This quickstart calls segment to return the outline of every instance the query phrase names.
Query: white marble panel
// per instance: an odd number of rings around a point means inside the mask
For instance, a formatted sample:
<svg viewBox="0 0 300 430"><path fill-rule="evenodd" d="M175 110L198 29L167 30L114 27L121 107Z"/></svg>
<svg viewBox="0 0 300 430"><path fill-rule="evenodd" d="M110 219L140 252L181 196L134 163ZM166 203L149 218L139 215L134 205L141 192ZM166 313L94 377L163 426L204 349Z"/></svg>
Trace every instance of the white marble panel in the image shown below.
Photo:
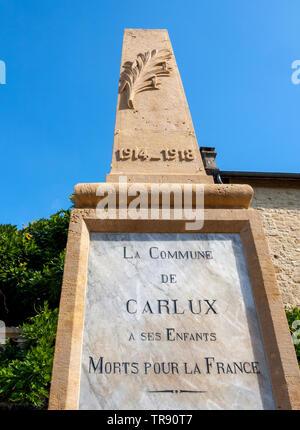
<svg viewBox="0 0 300 430"><path fill-rule="evenodd" d="M255 307L240 237L236 234L181 234L91 233L83 340L79 409L274 409L274 402ZM168 282L163 282L162 274L168 276Z"/></svg>

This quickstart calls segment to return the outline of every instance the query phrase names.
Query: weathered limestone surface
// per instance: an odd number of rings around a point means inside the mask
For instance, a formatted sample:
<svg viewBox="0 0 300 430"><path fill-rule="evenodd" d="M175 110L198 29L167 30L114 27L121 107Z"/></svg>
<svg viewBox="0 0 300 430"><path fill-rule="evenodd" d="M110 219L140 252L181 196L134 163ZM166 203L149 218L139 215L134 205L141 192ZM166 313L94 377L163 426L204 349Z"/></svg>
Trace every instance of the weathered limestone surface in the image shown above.
<svg viewBox="0 0 300 430"><path fill-rule="evenodd" d="M205 208L248 208L251 202L253 195L253 190L250 185L244 184L240 185L236 184L207 184L203 185L204 199L204 204ZM95 208L99 202L107 192L107 184L95 183L89 183L87 184L77 184L74 189L74 194L76 206L78 208ZM151 184L147 183L134 185L143 187L147 190L149 207L151 204ZM184 186L187 184L168 183L170 189L175 186L180 188L183 195L184 193ZM191 184L192 190L192 197L193 205L195 205L196 188L196 184ZM120 191L118 182L113 185L116 193L116 197L119 198ZM128 203L136 197L136 191L133 196L132 194L127 196ZM173 196L170 192L170 206L173 207ZM132 184L128 184L127 193L128 195L128 190ZM166 184L158 184L160 186Z"/></svg>
<svg viewBox="0 0 300 430"><path fill-rule="evenodd" d="M120 174L126 175L129 182L170 182L213 183L212 177L207 176L204 169L192 121L167 30L126 29L124 34L120 76L121 78L117 106L113 153L111 168L111 172L107 177L107 182L117 182ZM122 78L125 69L124 65L138 60L141 69L134 72L128 71L128 78L135 88L147 86L146 90L136 94L133 100L133 107L128 106L129 86L125 87ZM151 54L155 50L162 54L162 59L157 67L153 67L150 59L145 65L139 55ZM152 85L152 78L156 72L165 70L169 73L155 78L156 86ZM144 68L147 73L143 74Z"/></svg>

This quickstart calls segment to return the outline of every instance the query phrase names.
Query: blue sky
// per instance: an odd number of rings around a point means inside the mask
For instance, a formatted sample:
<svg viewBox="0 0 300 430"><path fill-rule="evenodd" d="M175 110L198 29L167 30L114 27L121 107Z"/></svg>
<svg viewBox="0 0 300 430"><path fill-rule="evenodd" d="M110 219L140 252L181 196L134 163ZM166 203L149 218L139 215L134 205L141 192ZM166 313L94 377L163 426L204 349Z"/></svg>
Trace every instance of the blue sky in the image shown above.
<svg viewBox="0 0 300 430"><path fill-rule="evenodd" d="M218 167L223 170L288 172L299 172L300 144L300 85L292 85L292 61L300 60L300 0L153 0L149 1L57 0L0 0L0 60L6 63L6 84L0 86L1 199L0 223L24 224L69 206L68 196L77 182L103 182L110 168L123 32L123 28L167 28L169 33L192 115L199 146L216 146Z"/></svg>

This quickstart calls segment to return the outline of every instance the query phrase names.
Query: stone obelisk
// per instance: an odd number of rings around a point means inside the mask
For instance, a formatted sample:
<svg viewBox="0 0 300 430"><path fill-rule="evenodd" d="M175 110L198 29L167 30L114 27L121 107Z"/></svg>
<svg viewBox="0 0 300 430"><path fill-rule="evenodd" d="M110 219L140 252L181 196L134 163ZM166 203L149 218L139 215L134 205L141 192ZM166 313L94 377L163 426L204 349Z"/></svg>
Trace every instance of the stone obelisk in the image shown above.
<svg viewBox="0 0 300 430"><path fill-rule="evenodd" d="M117 182L120 175L126 175L129 182L160 182L201 183L206 184L213 183L213 178L206 175L201 158L190 113L169 37L167 30L153 30L127 29L124 34L118 98L111 172L107 177L108 182Z"/></svg>
<svg viewBox="0 0 300 430"><path fill-rule="evenodd" d="M125 29L124 33L114 135L111 171L106 177L106 182L116 184L117 191L120 177L126 177L127 184L136 183L144 184L149 188L150 183L189 184L204 184L205 207L237 207L248 208L253 194L252 188L247 185L221 185L215 184L212 176L206 174L199 149L190 112L167 30ZM77 184L74 191L76 208L96 207L101 198L97 196L98 182L87 184Z"/></svg>
<svg viewBox="0 0 300 430"><path fill-rule="evenodd" d="M251 186L234 184L215 184L212 176L207 175L204 169L184 91L167 31L157 30L127 29L124 34L111 169L104 184L77 184L74 191L75 205L70 222L60 306L50 398L50 409L295 409L300 408L299 369L259 214L249 207L253 193ZM192 192L189 210L197 207L197 190L204 190L203 223L191 232L186 228L187 215L166 219L158 210L158 218L148 216L154 200L157 208L162 211L162 193L169 189L169 204L175 208L175 192L184 196L187 188ZM123 216L126 204L146 193L144 217L136 211L133 218ZM117 209L99 216L99 205L104 207L109 196L116 202ZM162 190L158 200L152 198L152 188ZM128 195L124 201L124 187Z"/></svg>

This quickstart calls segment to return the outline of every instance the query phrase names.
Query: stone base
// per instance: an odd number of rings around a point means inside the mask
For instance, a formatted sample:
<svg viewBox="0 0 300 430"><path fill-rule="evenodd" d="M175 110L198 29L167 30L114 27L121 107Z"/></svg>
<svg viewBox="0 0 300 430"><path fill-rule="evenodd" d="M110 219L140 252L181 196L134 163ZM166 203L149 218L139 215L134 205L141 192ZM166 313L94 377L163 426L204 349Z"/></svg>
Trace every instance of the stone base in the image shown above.
<svg viewBox="0 0 300 430"><path fill-rule="evenodd" d="M269 256L269 252L259 216L255 210L235 209L206 209L204 226L199 233L237 233L240 237L248 271L271 384L276 409L300 409L300 376L296 357L285 315L280 293L277 286L274 269ZM50 409L79 409L79 397L82 345L90 236L90 232L175 233L186 233L185 226L186 220L175 221L163 220L102 220L96 217L96 209L74 209L72 213L70 223L60 308L50 399Z"/></svg>

